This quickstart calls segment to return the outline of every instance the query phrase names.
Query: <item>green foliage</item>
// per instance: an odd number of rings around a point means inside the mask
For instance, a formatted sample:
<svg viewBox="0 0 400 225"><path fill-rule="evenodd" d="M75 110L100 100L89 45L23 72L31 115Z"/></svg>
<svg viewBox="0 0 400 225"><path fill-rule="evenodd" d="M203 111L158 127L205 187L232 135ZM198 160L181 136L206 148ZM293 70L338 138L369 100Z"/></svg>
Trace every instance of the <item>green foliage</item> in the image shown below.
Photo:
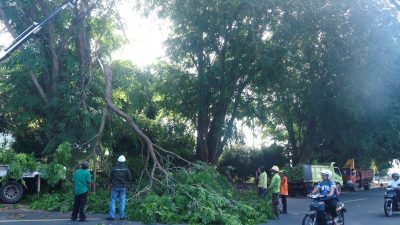
<svg viewBox="0 0 400 225"><path fill-rule="evenodd" d="M72 209L74 198L73 190L69 190L61 192L57 192L49 194L44 194L39 196L35 195L31 196L28 202L28 206L32 209L37 210L42 210L64 212L70 212ZM95 193L89 193L88 198L87 211L94 213L104 213L108 211L109 192L105 190L100 189Z"/></svg>
<svg viewBox="0 0 400 225"><path fill-rule="evenodd" d="M158 190L129 203L133 207L127 207L127 216L129 219L138 220L148 223L153 223L157 222L166 223L212 224L256 224L265 221L267 216L266 212L270 211L265 200L254 199L249 203L246 198L240 199L235 199L234 191L226 178L220 175L214 168L198 162L192 169L177 171L173 176L173 181L169 185L168 190ZM247 196L256 196L254 191ZM257 208L252 205L257 202Z"/></svg>
<svg viewBox="0 0 400 225"><path fill-rule="evenodd" d="M56 150L54 156L54 162L60 164L67 165L68 163L71 159L72 155L71 149L71 145L69 142L65 142L61 144L60 144Z"/></svg>
<svg viewBox="0 0 400 225"><path fill-rule="evenodd" d="M73 198L73 194L63 193L53 193L51 194L46 194L38 196L37 195L33 196L30 200L29 206L31 209L38 210L56 211L63 212L67 212L71 211L72 207Z"/></svg>
<svg viewBox="0 0 400 225"><path fill-rule="evenodd" d="M147 2L150 6L158 9L160 16L168 19L173 25L171 34L166 43L168 47L167 51L171 60L169 64L160 64L157 68L157 95L161 104L166 110L182 117L197 129L197 157L212 164L216 164L228 141L232 139L236 119L248 116L243 114L249 106L246 100L246 93L251 93L251 87L256 78L265 76L260 69L267 66L271 60L265 54L267 50L262 38L268 30L268 22L273 18L266 1L243 0L227 1L191 0L180 0L174 1L160 0Z"/></svg>
<svg viewBox="0 0 400 225"><path fill-rule="evenodd" d="M22 177L23 177L23 173L27 171L32 171L36 169L37 165L36 159L35 159L33 155L29 155L22 153L15 153L12 149L8 149L0 148L0 164L3 164L8 165L7 175L1 178L1 183L5 183L10 179L14 179L23 182Z"/></svg>
<svg viewBox="0 0 400 225"><path fill-rule="evenodd" d="M237 191L232 188L229 182L212 167L202 163L197 163L191 168L187 169L183 169L173 172L172 177L168 184L159 186L153 189L150 193L134 197L132 192L129 192L127 197L126 214L127 218L131 220L141 221L147 223L166 223L170 224L175 223L236 225L250 225L264 222L272 215L270 207L271 203L258 197L255 190L247 191ZM73 194L71 190L60 193L46 194L39 197L33 196L29 204L30 208L35 209L66 212L71 210L73 199ZM108 210L109 196L109 191L98 189L96 193L90 193L88 201L87 211L97 213L106 213Z"/></svg>
<svg viewBox="0 0 400 225"><path fill-rule="evenodd" d="M60 182L62 180L66 178L66 169L70 162L72 154L71 150L71 146L69 142L65 142L61 144L60 144L54 154L54 160L47 164L42 164L40 168L40 169L42 176L47 182L50 186L54 186Z"/></svg>
<svg viewBox="0 0 400 225"><path fill-rule="evenodd" d="M4 183L10 179L14 179L23 182L23 173L27 171L32 171L39 170L41 173L41 177L45 179L50 186L54 186L62 180L66 178L66 167L69 163L71 158L71 145L67 142L65 142L59 146L55 152L53 161L49 163L43 162L38 162L36 158L32 154L20 153L15 153L15 151L11 149L0 148L0 164L4 164L8 165L8 171L6 176L2 177L1 181Z"/></svg>
<svg viewBox="0 0 400 225"><path fill-rule="evenodd" d="M265 166L270 169L273 165L277 165L280 167L286 166L287 158L283 155L284 149L282 146L273 145L269 147L264 147L260 149L254 149L250 148L240 145L236 145L231 148L226 150L221 157L219 163L219 167L225 170L232 166L233 171L227 171L231 176L236 178L236 181L247 181L249 177L254 177L257 169L261 166Z"/></svg>

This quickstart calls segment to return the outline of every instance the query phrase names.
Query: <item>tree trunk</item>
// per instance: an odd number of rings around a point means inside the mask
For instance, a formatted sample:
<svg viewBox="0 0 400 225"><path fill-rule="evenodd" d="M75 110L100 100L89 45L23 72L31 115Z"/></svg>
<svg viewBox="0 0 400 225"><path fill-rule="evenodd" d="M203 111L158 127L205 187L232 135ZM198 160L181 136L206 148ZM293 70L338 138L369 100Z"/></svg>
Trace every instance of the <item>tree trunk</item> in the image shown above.
<svg viewBox="0 0 400 225"><path fill-rule="evenodd" d="M291 154L292 162L293 165L297 165L299 163L298 154L298 149L295 132L293 126L293 122L290 115L289 115L287 120L284 123L289 135L289 146Z"/></svg>
<svg viewBox="0 0 400 225"><path fill-rule="evenodd" d="M299 149L299 162L297 163L310 163L310 156L312 152L313 148L312 144L315 133L317 127L318 121L318 116L312 115L307 124L306 131L305 136L304 134L303 142Z"/></svg>

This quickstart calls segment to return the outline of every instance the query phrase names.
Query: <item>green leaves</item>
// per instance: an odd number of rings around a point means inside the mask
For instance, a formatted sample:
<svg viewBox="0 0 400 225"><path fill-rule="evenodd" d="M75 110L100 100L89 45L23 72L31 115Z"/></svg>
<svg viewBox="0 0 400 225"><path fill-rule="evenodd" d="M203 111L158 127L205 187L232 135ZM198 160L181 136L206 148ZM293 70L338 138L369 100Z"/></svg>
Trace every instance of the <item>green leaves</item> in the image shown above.
<svg viewBox="0 0 400 225"><path fill-rule="evenodd" d="M71 147L69 143L65 142L59 146L55 153L53 161L49 162L39 162L32 154L20 153L16 154L14 150L10 149L6 149L0 148L0 164L4 164L8 165L8 172L6 176L2 177L1 182L6 183L10 179L14 179L23 182L23 176L24 172L31 172L39 170L41 173L41 177L45 179L50 186L54 186L66 178L66 167L69 163L71 158Z"/></svg>
<svg viewBox="0 0 400 225"><path fill-rule="evenodd" d="M12 179L23 182L24 184L23 177L23 173L29 171L33 171L37 168L37 164L36 160L33 155L29 155L22 153L16 153L11 149L0 148L0 164L7 165L8 167L7 174L3 178L2 176L1 181L4 185L6 183L10 180L8 179Z"/></svg>
<svg viewBox="0 0 400 225"><path fill-rule="evenodd" d="M228 225L235 224L256 224L266 219L264 212L254 207L252 200L249 205L247 199L243 198L240 201L232 197L233 190L229 182L213 168L204 163L196 162L193 168L180 170L175 173L172 180L170 180L164 190L159 190L134 200L128 204L127 211L127 215L130 219L143 221L146 223L153 223L157 222L166 223L212 224L224 224ZM266 204L265 200L260 201L254 192L247 194L255 199ZM135 207L129 207L130 204L135 205ZM263 209L267 208L265 204Z"/></svg>

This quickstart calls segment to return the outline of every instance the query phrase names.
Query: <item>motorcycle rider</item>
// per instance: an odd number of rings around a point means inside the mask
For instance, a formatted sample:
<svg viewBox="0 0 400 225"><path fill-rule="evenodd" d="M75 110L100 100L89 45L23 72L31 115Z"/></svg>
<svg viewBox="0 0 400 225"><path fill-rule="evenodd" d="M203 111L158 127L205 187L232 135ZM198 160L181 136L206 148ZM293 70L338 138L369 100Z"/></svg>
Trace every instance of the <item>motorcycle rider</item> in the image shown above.
<svg viewBox="0 0 400 225"><path fill-rule="evenodd" d="M394 206L393 204L395 210L398 210L398 203L400 195L400 181L399 177L400 177L399 173L395 172L392 175L392 179L394 180L390 181L390 182L388 186L391 187L395 188L395 191L397 196L394 202Z"/></svg>
<svg viewBox="0 0 400 225"><path fill-rule="evenodd" d="M329 169L324 169L321 171L322 181L318 183L318 184L311 193L312 194L319 193L325 196L321 198L321 201L324 201L326 210L334 219L335 223L339 223L337 216L336 209L337 203L336 186L335 182L331 181L332 173ZM326 219L324 207L321 207L321 210L318 210L317 220L319 221L318 224L323 225L327 225L327 221Z"/></svg>

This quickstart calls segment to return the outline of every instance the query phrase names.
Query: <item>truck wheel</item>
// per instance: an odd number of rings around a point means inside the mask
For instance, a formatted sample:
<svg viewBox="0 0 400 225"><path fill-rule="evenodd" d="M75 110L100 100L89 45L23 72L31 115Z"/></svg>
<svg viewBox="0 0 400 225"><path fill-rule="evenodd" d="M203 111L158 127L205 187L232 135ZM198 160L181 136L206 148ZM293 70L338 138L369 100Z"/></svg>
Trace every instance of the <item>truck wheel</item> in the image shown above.
<svg viewBox="0 0 400 225"><path fill-rule="evenodd" d="M4 203L11 204L18 202L22 197L23 195L23 188L21 184L17 182L13 181L1 186L0 189L0 198Z"/></svg>
<svg viewBox="0 0 400 225"><path fill-rule="evenodd" d="M359 191L359 187L358 183L356 183L353 185L353 189L355 192Z"/></svg>

